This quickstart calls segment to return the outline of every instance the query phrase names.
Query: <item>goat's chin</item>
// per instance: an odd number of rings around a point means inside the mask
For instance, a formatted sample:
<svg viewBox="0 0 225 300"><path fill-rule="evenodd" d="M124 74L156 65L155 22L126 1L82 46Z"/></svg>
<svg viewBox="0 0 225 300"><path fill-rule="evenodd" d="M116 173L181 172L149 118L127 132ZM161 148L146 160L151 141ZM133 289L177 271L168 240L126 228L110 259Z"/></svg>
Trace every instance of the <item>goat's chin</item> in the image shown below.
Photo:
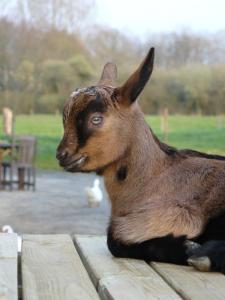
<svg viewBox="0 0 225 300"><path fill-rule="evenodd" d="M89 166L88 167L88 163L86 164L85 165L85 160L82 164L78 164L72 165L72 164L65 167L64 168L65 171L72 173L84 173L97 172L97 169L92 166L93 167Z"/></svg>
<svg viewBox="0 0 225 300"><path fill-rule="evenodd" d="M64 168L65 171L74 173L76 172L80 172L83 166L87 160L87 157L83 156L81 156L81 157L73 159L70 160L70 161L63 165L64 164L60 165Z"/></svg>
<svg viewBox="0 0 225 300"><path fill-rule="evenodd" d="M81 172L79 169L75 168L71 168L67 169L69 168L65 168L63 169L67 172L74 173Z"/></svg>
<svg viewBox="0 0 225 300"><path fill-rule="evenodd" d="M95 169L91 168L93 169L88 169L76 168L66 169L64 168L65 171L72 173L92 173L90 172L98 173L98 169Z"/></svg>
<svg viewBox="0 0 225 300"><path fill-rule="evenodd" d="M103 163L101 167L97 166L95 161L94 164L90 158L86 156L83 160L79 161L79 159L73 161L69 164L65 166L63 166L64 170L71 173L89 173L93 172L99 174L97 175L102 175L104 171L108 166L112 164L112 162L106 162L105 164Z"/></svg>

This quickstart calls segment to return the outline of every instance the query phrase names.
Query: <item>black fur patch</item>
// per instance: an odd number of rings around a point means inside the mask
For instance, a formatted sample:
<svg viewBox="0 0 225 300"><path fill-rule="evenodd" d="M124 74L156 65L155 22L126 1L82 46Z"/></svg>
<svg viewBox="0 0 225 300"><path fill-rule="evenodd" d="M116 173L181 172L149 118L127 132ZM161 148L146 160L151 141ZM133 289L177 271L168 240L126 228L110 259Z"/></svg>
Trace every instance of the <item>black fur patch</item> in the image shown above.
<svg viewBox="0 0 225 300"><path fill-rule="evenodd" d="M121 166L117 172L116 175L118 181L124 181L127 177L127 166Z"/></svg>
<svg viewBox="0 0 225 300"><path fill-rule="evenodd" d="M154 140L161 150L168 155L173 156L173 155L177 155L178 154L178 150L175 148L164 143L160 141L156 135L154 133L151 128L149 128L153 137Z"/></svg>
<svg viewBox="0 0 225 300"><path fill-rule="evenodd" d="M179 154L184 156L187 157L198 157L202 158L218 160L225 161L225 157L223 156L211 154L209 154L197 151L188 149L182 149L184 150L179 150L178 152Z"/></svg>
<svg viewBox="0 0 225 300"><path fill-rule="evenodd" d="M168 145L160 141L157 137L152 131L150 127L150 130L154 139L154 140L162 151L168 155L171 156L175 156L183 158L194 157L204 158L209 159L213 159L218 160L225 161L225 157L223 156L218 155L210 154L205 153L189 149L183 149L179 150L174 147Z"/></svg>
<svg viewBox="0 0 225 300"><path fill-rule="evenodd" d="M206 226L203 233L198 237L194 240L197 242L201 244L206 242L210 240L224 240L225 242L225 212L220 215L211 219Z"/></svg>
<svg viewBox="0 0 225 300"><path fill-rule="evenodd" d="M136 243L128 245L124 244L121 242L113 238L113 236L110 226L108 230L107 240L107 244L110 251L114 256L119 257L125 257L129 258L142 259L148 261L156 261L172 263L177 264L187 264L186 262L187 258L186 249L184 245L184 242L186 238L185 236L177 237L179 238L174 238L172 234L164 237L151 239L140 243Z"/></svg>
<svg viewBox="0 0 225 300"><path fill-rule="evenodd" d="M88 128L88 117L90 113L99 112L104 113L107 109L107 107L105 103L101 98L99 94L97 94L97 96L95 100L90 101L84 110L78 113L78 115L76 117L76 126L78 139L79 147L83 147L85 144L88 138L89 138L93 131Z"/></svg>

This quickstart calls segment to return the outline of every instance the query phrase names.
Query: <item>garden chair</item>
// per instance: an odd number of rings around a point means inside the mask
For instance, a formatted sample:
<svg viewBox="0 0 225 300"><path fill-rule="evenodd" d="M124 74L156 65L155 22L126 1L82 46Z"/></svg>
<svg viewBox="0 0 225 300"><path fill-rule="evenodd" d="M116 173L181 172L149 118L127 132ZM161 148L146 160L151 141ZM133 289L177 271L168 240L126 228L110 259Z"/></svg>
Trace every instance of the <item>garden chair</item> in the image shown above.
<svg viewBox="0 0 225 300"><path fill-rule="evenodd" d="M18 189L23 190L25 186L28 190L32 186L35 191L36 181L35 163L36 151L36 144L37 144L35 136L19 136L14 138L13 139L12 146L12 150L10 154L10 161L2 161L3 175L3 185L9 185L11 191L13 189L13 185L15 182L18 186Z"/></svg>

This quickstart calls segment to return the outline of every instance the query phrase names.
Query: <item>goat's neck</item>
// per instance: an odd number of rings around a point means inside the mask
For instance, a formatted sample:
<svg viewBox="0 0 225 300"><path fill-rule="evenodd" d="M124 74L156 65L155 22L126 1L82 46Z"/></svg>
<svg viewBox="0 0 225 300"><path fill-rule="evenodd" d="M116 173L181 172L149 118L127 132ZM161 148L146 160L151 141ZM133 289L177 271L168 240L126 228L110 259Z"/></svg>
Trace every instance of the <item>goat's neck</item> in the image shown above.
<svg viewBox="0 0 225 300"><path fill-rule="evenodd" d="M142 117L141 122L139 118L138 124L134 124L135 132L133 132L131 140L127 150L122 158L115 162L106 169L104 173L105 184L112 204L112 214L123 214L128 209L132 202L141 201L146 195L146 191L155 176L160 173L166 164L166 154L161 150L150 129ZM122 175L127 178L118 178L118 173L122 167L126 173Z"/></svg>

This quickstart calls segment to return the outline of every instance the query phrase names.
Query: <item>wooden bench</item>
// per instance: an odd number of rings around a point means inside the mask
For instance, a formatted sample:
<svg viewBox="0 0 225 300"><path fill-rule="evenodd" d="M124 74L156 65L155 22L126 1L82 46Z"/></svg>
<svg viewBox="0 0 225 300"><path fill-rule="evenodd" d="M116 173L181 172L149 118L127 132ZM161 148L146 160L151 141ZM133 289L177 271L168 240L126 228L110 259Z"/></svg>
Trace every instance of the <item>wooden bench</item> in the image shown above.
<svg viewBox="0 0 225 300"><path fill-rule="evenodd" d="M32 300L67 300L79 299L83 300L108 299L123 300L138 299L194 299L199 300L204 299L225 299L225 276L218 273L202 273L194 270L190 267L172 265L161 263L151 263L150 265L145 262L132 259L120 259L112 257L106 246L106 238L102 236L94 236L76 235L73 242L69 235L23 235L22 254L17 255L17 234L0 234L0 299L13 300L17 299Z"/></svg>

